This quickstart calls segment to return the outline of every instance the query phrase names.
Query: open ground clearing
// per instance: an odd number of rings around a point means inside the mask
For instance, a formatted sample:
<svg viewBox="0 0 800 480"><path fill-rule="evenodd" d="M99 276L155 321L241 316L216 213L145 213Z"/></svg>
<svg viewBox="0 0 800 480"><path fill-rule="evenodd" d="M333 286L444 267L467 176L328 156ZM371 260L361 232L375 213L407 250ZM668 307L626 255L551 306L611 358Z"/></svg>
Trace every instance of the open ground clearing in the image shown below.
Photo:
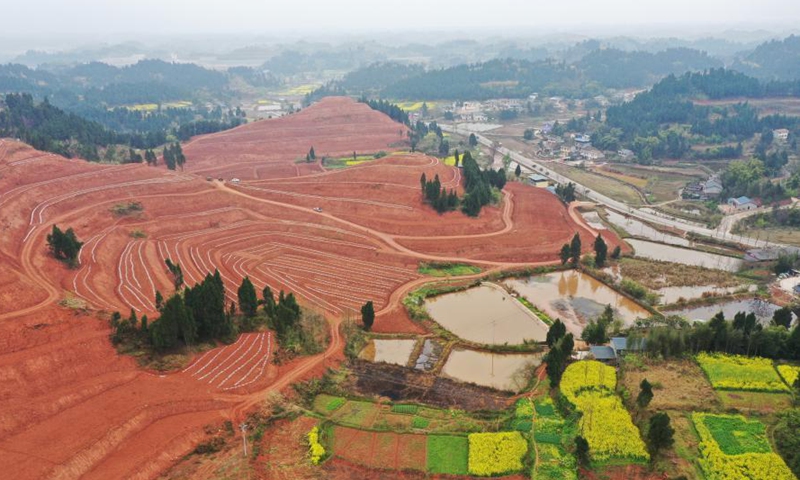
<svg viewBox="0 0 800 480"><path fill-rule="evenodd" d="M632 206L641 205L645 203L641 193L632 186L617 179L593 173L585 169L572 167L556 162L547 163L547 167L587 187L611 198L625 203Z"/></svg>
<svg viewBox="0 0 800 480"><path fill-rule="evenodd" d="M184 147L188 160L185 173L138 165L100 165L39 152L7 139L0 146L0 260L5 276L0 282L0 468L23 477L154 478L201 439L202 426L225 418L236 421L268 391L279 390L304 377L318 372L341 352L338 322L354 315L367 299L376 302L376 329L418 331L419 326L408 322L400 302L404 296L430 279L417 272L420 261L475 264L488 273L507 267L533 266L557 261L558 248L579 231L587 246L593 237L551 193L511 183L500 204L473 220L455 212L440 217L420 201L419 176L439 174L443 184L458 189L460 171L423 155L396 155L339 171L325 172L318 163L294 163L314 145L318 156L387 151L404 136L404 127L360 104L344 99L330 99L290 117L253 123L233 130L194 139ZM192 285L218 268L231 302L243 277L248 275L259 291L263 287L294 292L305 306L327 314L334 329L327 353L299 359L276 368L270 361L276 347L268 332L243 336L234 344L212 349L193 360L177 359L187 370L163 375L138 370L132 358L118 356L108 341L109 328L94 311L134 311L156 319L154 296L157 290L167 295L174 289L165 259L181 265L186 283ZM389 394L435 397L445 404L458 404L468 397L474 408L493 408L506 400L487 390L429 377L425 386L408 394L404 386ZM73 228L83 244L77 269L70 270L47 255L46 234L56 225ZM115 204L138 201L144 209L139 216L116 216L110 211ZM86 313L56 305L68 295L90 307ZM217 181L217 177L255 180L234 185Z"/></svg>

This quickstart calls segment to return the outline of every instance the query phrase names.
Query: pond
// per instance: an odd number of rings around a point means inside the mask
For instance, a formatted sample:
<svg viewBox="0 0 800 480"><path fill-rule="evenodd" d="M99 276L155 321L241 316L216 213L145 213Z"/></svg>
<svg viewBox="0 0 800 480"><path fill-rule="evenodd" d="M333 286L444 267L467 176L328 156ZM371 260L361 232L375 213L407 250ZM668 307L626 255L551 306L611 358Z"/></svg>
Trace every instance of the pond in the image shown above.
<svg viewBox="0 0 800 480"><path fill-rule="evenodd" d="M466 349L454 349L449 356L442 370L444 376L457 380L507 391L518 392L525 388L535 368L541 364L542 354L497 354Z"/></svg>
<svg viewBox="0 0 800 480"><path fill-rule="evenodd" d="M599 316L607 305L611 305L617 316L626 324L630 325L638 318L650 317L649 311L628 298L590 276L574 270L570 270L521 279L506 280L506 284L523 296L553 319L560 318L574 335L579 335L588 321Z"/></svg>
<svg viewBox="0 0 800 480"><path fill-rule="evenodd" d="M739 258L731 257L675 247L658 243L635 239L626 239L626 242L630 244L635 250L635 256L637 257L683 264L733 272L738 272L741 268L743 264L743 260Z"/></svg>
<svg viewBox="0 0 800 480"><path fill-rule="evenodd" d="M359 358L369 361L376 362L381 362L405 366L407 364L416 344L416 340L412 339L372 339L359 354Z"/></svg>
<svg viewBox="0 0 800 480"><path fill-rule="evenodd" d="M681 315L689 320L698 321L707 321L719 312L723 312L727 320L732 320L736 313L743 311L748 313L752 312L755 313L760 322L765 323L770 321L775 311L781 308L777 305L763 300L752 298L754 299L745 299L702 306L692 307L677 310L673 310L662 312L666 315Z"/></svg>
<svg viewBox="0 0 800 480"><path fill-rule="evenodd" d="M525 340L543 342L546 338L548 327L536 316L499 286L493 284L485 283L480 286L463 291L443 295L426 300L426 308L432 319L462 339L476 343L500 345L504 344L515 345L523 344Z"/></svg>

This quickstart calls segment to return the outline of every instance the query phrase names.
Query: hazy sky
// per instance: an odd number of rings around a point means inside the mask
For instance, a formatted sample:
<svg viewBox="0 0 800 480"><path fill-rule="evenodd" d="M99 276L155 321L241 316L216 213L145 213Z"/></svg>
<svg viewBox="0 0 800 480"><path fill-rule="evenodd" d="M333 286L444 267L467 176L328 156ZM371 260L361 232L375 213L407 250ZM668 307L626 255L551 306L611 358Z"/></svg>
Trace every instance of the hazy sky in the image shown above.
<svg viewBox="0 0 800 480"><path fill-rule="evenodd" d="M774 25L790 27L800 23L800 0L453 0L132 0L1 0L0 7L3 34L81 33L86 34L132 33L163 34L188 33L266 33L284 31L334 29L340 32L373 30L429 28L472 28L533 27L540 30L594 30L622 26L628 29L649 25L707 25L726 28L759 27Z"/></svg>

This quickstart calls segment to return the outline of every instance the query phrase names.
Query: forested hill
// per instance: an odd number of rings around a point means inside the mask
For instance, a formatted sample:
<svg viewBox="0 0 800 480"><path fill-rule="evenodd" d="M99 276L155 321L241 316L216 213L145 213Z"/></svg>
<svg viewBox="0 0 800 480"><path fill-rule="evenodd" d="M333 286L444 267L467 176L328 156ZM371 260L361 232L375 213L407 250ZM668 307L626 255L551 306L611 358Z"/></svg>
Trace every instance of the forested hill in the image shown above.
<svg viewBox="0 0 800 480"><path fill-rule="evenodd" d="M52 104L72 110L76 105L88 105L92 107L110 107L142 103L157 103L171 101L187 101L199 99L226 99L230 94L229 88L232 80L240 80L251 86L271 86L280 83L277 79L258 70L246 67L236 67L223 72L207 69L193 64L171 63L158 60L143 60L135 64L123 67L116 67L98 62L93 62L66 67L62 66L33 69L20 65L12 64L0 66L0 93L30 93L38 97L47 96Z"/></svg>
<svg viewBox="0 0 800 480"><path fill-rule="evenodd" d="M701 71L711 68L722 67L722 62L701 51L685 48L674 48L655 53L640 51L625 51L614 49L599 49L586 54L576 65L587 78L597 82L606 87L615 88L645 87L653 84L665 76L671 74L682 74L686 72Z"/></svg>
<svg viewBox="0 0 800 480"><path fill-rule="evenodd" d="M108 129L99 123L65 111L54 106L47 99L37 104L30 94L8 94L0 100L0 136L19 138L37 149L56 153L69 158L75 156L94 161L101 160L98 149L118 145L139 149L151 149L167 143L168 135L173 135L181 140L186 140L192 136L231 128L243 123L243 115L238 111L223 112L220 108L204 112L206 116L201 116L194 110L179 110L175 115L183 115L184 122L174 122L169 116L157 113L149 114L121 109L106 112L110 118L117 118L128 125L137 121L145 124L139 132L121 132ZM162 128L147 128L156 125Z"/></svg>
<svg viewBox="0 0 800 480"><path fill-rule="evenodd" d="M550 61L532 62L524 60L503 59L468 65L461 65L445 69L429 71L423 74L401 80L385 88L382 93L383 97L401 99L431 99L454 100L483 99L503 97L526 97L534 92L569 95L578 93L583 85L581 73L576 69L563 63Z"/></svg>
<svg viewBox="0 0 800 480"><path fill-rule="evenodd" d="M602 93L607 88L639 88L651 85L668 74L681 74L688 71L700 71L721 66L721 62L697 50L682 48L653 53L643 52L630 52L614 49L595 49L573 64L552 60L531 61L518 59L497 59L486 62L423 72L418 68L388 64L373 65L349 74L337 86L355 95L380 93L385 98L406 99L478 100L502 97L524 98L535 92L546 95L560 95L572 97L588 97ZM365 78L385 87L377 93L374 84L369 88Z"/></svg>
<svg viewBox="0 0 800 480"><path fill-rule="evenodd" d="M760 79L771 80L793 80L800 79L800 37L793 35L781 41L776 40L765 43L759 46L753 51L742 58L733 65L735 69Z"/></svg>

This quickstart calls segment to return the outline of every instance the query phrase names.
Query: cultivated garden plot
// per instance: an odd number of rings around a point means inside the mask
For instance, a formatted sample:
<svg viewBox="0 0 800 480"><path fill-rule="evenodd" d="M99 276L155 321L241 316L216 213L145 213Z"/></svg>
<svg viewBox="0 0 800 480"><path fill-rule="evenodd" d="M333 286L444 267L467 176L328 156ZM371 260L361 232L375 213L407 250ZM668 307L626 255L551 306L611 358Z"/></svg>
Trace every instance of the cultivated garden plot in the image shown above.
<svg viewBox="0 0 800 480"><path fill-rule="evenodd" d="M701 440L699 447L701 455L699 460L705 474L710 480L730 480L746 478L756 480L791 480L795 478L781 457L773 452L765 432L765 426L757 420L748 420L741 416L694 413L692 418Z"/></svg>

